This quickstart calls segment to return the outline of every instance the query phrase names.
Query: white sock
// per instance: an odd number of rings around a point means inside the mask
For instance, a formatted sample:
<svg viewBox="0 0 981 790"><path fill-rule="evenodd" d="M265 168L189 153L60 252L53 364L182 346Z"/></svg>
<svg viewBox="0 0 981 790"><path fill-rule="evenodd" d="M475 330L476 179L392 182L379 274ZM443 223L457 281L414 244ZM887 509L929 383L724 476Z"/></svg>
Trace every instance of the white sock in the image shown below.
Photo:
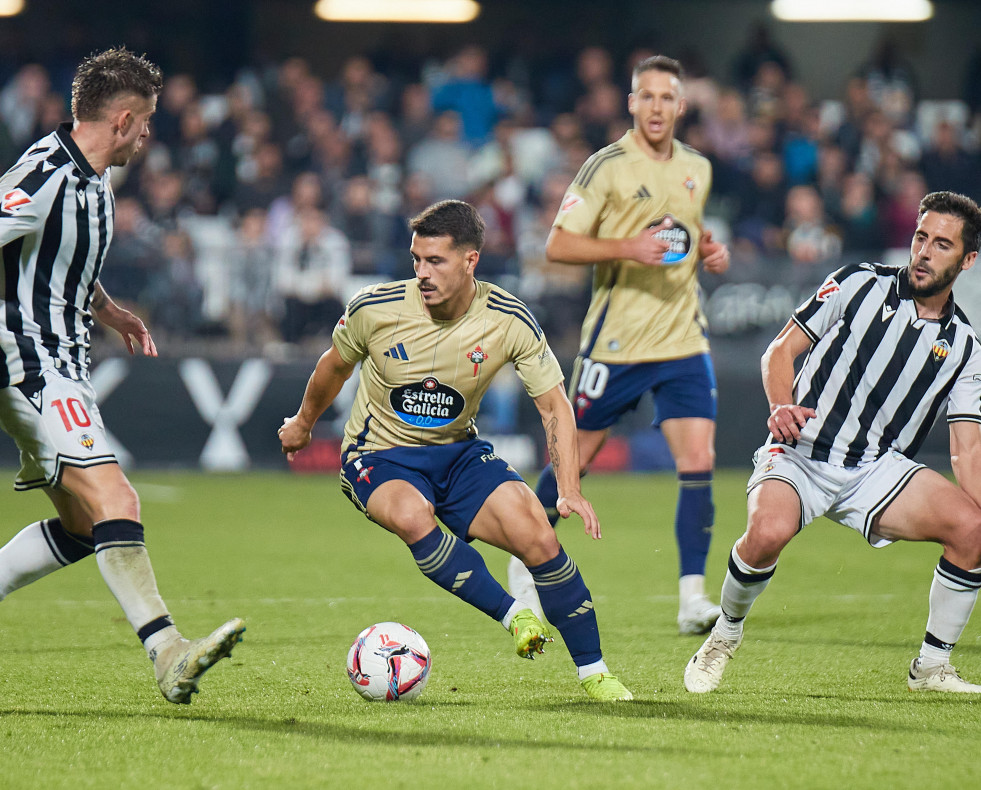
<svg viewBox="0 0 981 790"><path fill-rule="evenodd" d="M12 592L33 582L92 553L91 542L68 534L63 528L59 519L53 518L33 523L24 528L0 549L0 601Z"/></svg>
<svg viewBox="0 0 981 790"><path fill-rule="evenodd" d="M609 674L609 670L604 660L600 659L599 661L589 664L577 667L577 673L580 681L585 679L585 678L598 673L604 673Z"/></svg>
<svg viewBox="0 0 981 790"><path fill-rule="evenodd" d="M704 575L694 574L690 574L679 577L679 598L682 604L691 599L704 597L704 583L705 579Z"/></svg>
<svg viewBox="0 0 981 790"><path fill-rule="evenodd" d="M935 666L949 662L952 649L962 634L974 607L978 594L975 580L981 569L976 569L967 573L946 561L942 560L935 570L929 596L929 614L926 629L927 634L920 648L921 665Z"/></svg>
<svg viewBox="0 0 981 790"><path fill-rule="evenodd" d="M510 626L513 618L516 613L524 609L528 608L528 605L521 602L522 601L515 600L513 604L509 608L502 620L500 621L506 630L510 631Z"/></svg>

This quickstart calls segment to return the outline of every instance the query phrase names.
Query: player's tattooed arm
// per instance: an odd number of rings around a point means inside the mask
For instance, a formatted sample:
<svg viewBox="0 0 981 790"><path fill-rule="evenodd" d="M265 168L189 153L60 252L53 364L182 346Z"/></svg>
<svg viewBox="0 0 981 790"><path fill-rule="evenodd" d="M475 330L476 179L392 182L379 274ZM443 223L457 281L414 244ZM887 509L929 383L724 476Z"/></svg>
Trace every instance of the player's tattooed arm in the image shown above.
<svg viewBox="0 0 981 790"><path fill-rule="evenodd" d="M538 396L534 400L541 417L546 439L546 443L556 480L559 496L556 506L561 517L566 518L574 512L582 517L586 533L595 538L601 538L600 524L591 505L580 493L578 442L573 409L561 386L557 385L550 390Z"/></svg>
<svg viewBox="0 0 981 790"><path fill-rule="evenodd" d="M89 304L92 314L103 324L119 333L122 337L130 354L134 354L137 345L145 356L157 356L157 350L150 333L140 318L131 312L117 305L109 296L99 281L96 281Z"/></svg>

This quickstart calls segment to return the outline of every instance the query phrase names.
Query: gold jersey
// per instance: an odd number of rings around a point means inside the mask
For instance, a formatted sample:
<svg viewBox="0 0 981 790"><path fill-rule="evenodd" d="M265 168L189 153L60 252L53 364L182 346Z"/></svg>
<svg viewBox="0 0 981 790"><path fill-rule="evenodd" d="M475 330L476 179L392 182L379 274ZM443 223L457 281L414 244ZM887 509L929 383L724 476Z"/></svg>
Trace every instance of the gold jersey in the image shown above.
<svg viewBox="0 0 981 790"><path fill-rule="evenodd" d="M346 363L361 363L359 385L351 415L345 428L343 453L344 463L362 454L383 449L447 444L477 437L476 417L480 403L498 369L511 362L529 395L534 398L562 383L563 374L536 319L522 302L496 285L478 281L475 297L464 315L452 321L434 320L426 310L416 279L365 287L351 301L333 333L333 345Z"/></svg>
<svg viewBox="0 0 981 790"><path fill-rule="evenodd" d="M671 214L675 225L660 234L672 244L661 266L649 266L627 260L602 261L595 264L592 300L582 327L581 354L606 363L631 363L681 358L707 352L706 323L700 305L696 271L703 210L711 188L711 166L707 159L675 139L671 158L663 161L653 159L637 146L633 129L616 142L598 151L586 161L564 197L553 226L577 234L600 238L630 238Z"/></svg>

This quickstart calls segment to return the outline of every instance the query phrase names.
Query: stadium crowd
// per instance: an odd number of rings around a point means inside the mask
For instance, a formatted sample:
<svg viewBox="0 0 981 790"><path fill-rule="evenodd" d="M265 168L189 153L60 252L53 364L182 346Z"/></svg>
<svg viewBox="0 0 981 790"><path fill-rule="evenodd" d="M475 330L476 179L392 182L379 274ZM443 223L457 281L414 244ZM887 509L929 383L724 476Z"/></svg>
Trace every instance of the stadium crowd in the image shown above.
<svg viewBox="0 0 981 790"><path fill-rule="evenodd" d="M479 273L525 299L540 319L560 356L573 355L588 295L588 269L546 263L545 239L566 186L590 153L620 137L630 124L625 101L632 65L653 52L638 49L619 61L608 49L589 45L563 66L532 71L470 44L446 60L421 63L416 74L380 74L368 56L350 57L336 74L320 74L300 57L244 71L219 92L204 92L191 74L167 74L146 152L113 176L117 201L115 238L102 279L109 294L148 317L156 334L190 340L201 336L235 354L247 350L283 355L308 344L321 349L347 299L364 283L411 276L406 220L438 198L463 198L477 205L489 229ZM733 278L828 270L840 258L881 257L882 250L907 246L919 201L927 191L946 189L981 199L981 57L975 58L962 95L943 101L920 101L914 72L887 39L848 81L839 100L815 101L790 58L759 27L725 76L708 74L695 53L683 53L689 107L679 137L711 159L715 182L706 225L733 249ZM67 99L43 64L21 67L0 90L0 165L9 166L20 151L70 116Z"/></svg>

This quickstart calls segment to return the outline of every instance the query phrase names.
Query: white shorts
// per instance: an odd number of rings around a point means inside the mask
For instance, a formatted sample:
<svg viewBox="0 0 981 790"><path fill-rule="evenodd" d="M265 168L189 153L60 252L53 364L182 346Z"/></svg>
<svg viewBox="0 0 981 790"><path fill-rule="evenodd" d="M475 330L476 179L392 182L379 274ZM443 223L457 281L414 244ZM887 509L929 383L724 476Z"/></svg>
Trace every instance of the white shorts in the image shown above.
<svg viewBox="0 0 981 790"><path fill-rule="evenodd" d="M22 466L13 484L17 491L47 486L58 486L65 466L86 467L117 461L109 446L93 389L88 381L74 381L53 372L45 372L41 380L0 388L0 428L14 439L20 451Z"/></svg>
<svg viewBox="0 0 981 790"><path fill-rule="evenodd" d="M895 451L890 451L872 462L858 467L842 467L808 458L789 446L775 444L762 446L755 454L755 468L747 486L747 493L766 480L780 480L794 487L801 504L800 529L821 515L857 531L874 547L882 547L893 542L872 531L874 520L899 494L916 472L926 467Z"/></svg>

